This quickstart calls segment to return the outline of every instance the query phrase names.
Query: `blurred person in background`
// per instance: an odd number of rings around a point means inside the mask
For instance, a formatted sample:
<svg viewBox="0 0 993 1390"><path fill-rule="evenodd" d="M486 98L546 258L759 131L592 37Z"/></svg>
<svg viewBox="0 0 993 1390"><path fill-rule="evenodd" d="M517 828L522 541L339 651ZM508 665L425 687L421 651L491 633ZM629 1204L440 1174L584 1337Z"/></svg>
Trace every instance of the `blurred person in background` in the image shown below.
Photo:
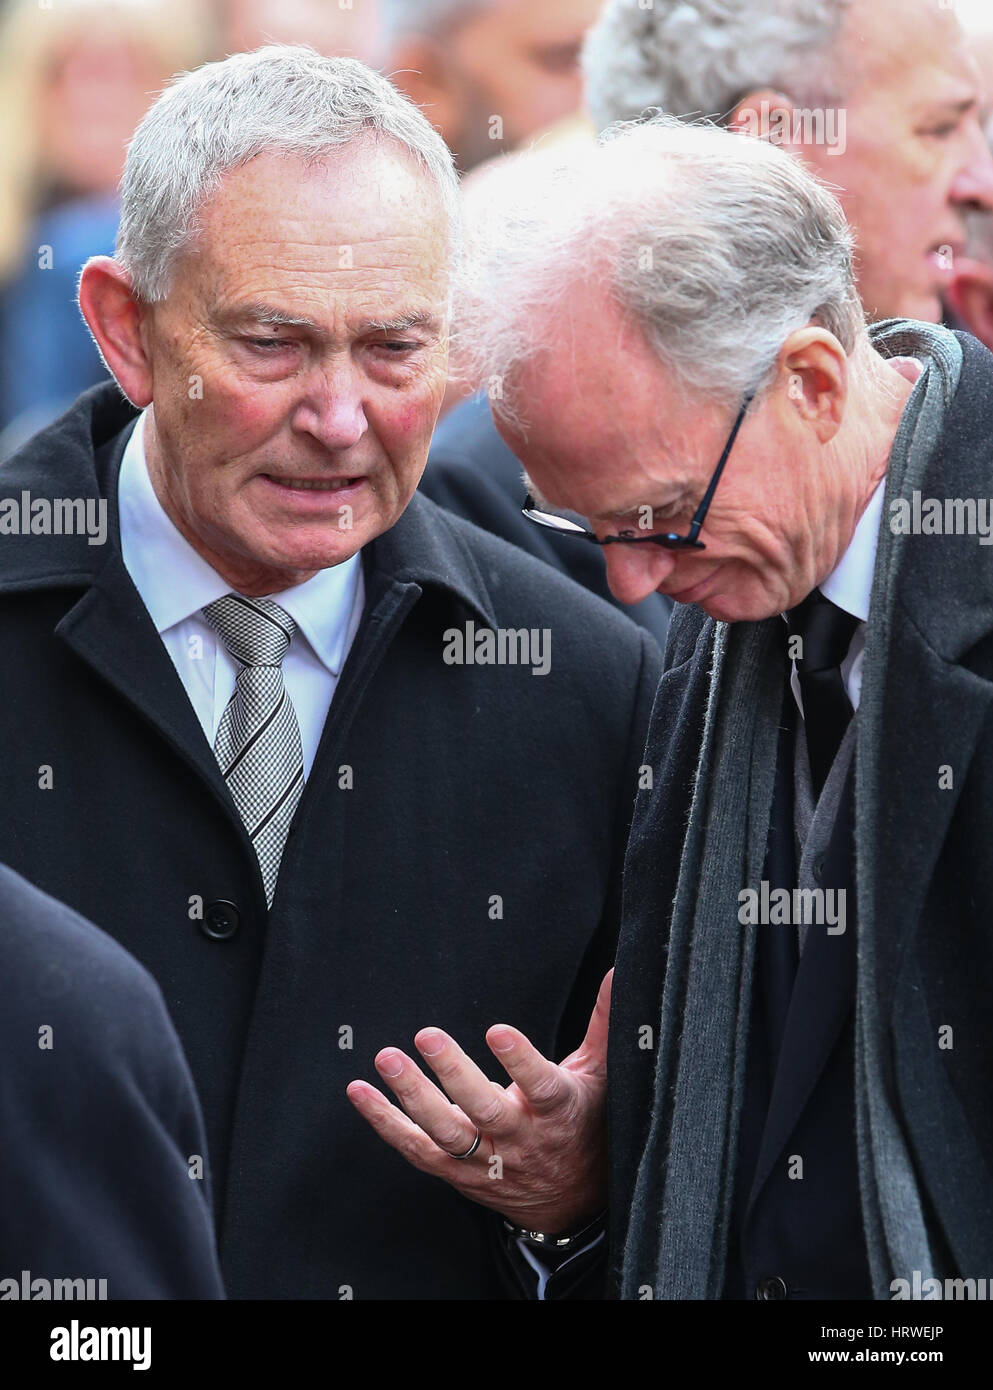
<svg viewBox="0 0 993 1390"><path fill-rule="evenodd" d="M967 237L964 255L954 258L952 278L946 296L946 321L952 326L970 332L989 348L993 349L993 217L989 213L976 211L967 216ZM978 9L966 4L959 12L969 38L971 51L982 76L985 96L984 129L988 145L993 146L993 16L983 0L983 8Z"/></svg>
<svg viewBox="0 0 993 1390"><path fill-rule="evenodd" d="M582 106L582 82L579 59L584 34L597 17L601 0L381 0L386 34L384 71L410 99L421 107L454 153L458 166L464 173L502 150L513 149L557 121L576 114Z"/></svg>
<svg viewBox="0 0 993 1390"><path fill-rule="evenodd" d="M836 188L856 237L859 292L870 320L901 315L938 322L956 258L964 251L966 212L993 206L993 162L979 123L982 94L980 76L954 11L935 0L728 0L656 0L648 9L635 0L609 0L583 46L587 104L598 130L658 108L678 118L706 115L739 132L773 139ZM545 559L549 541L521 516L520 468L488 418L486 398L478 395L450 412L436 438L421 487L437 501ZM589 548L577 541L558 561L574 578L591 586ZM630 613L637 619L662 597L655 593ZM605 583L601 562L593 570L596 583Z"/></svg>
<svg viewBox="0 0 993 1390"><path fill-rule="evenodd" d="M532 172L531 161L554 155L565 140L592 138L592 128L583 112L579 58L583 32L597 17L600 0L543 0L529 5L523 0L383 0L388 32L386 71L435 123L468 176L463 182L467 230L486 222L491 208ZM453 365L441 421L435 435L420 490L441 505L509 541L556 568L623 611L664 644L671 604L659 594L633 607L619 603L609 591L602 557L596 548L579 544L567 550L526 522L521 515L520 463L492 427L487 396L459 371L457 336L453 343ZM538 149L514 149L533 140Z"/></svg>
<svg viewBox="0 0 993 1390"><path fill-rule="evenodd" d="M191 5L168 0L68 0L52 8L40 8L36 0L16 0L0 22L0 432L0 458L61 412L82 390L107 376L75 303L78 272L89 255L112 250L118 222L117 185L128 139L157 91L175 70L198 62L203 52L199 12Z"/></svg>
<svg viewBox="0 0 993 1390"><path fill-rule="evenodd" d="M651 10L640 10L636 0L610 0L584 49L587 100L598 129L658 107L674 116L706 115L731 129L766 137L795 155L836 189L856 236L858 284L869 320L905 315L932 322L941 320L941 296L951 277L951 260L964 249L964 213L975 207L993 207L993 162L979 122L983 93L978 68L954 10L939 0L764 0L760 7L745 0L656 0Z"/></svg>
<svg viewBox="0 0 993 1390"><path fill-rule="evenodd" d="M956 325L971 333L988 348L993 349L993 214L978 212L970 215L968 222L968 236L965 256L956 258L953 277L947 293L948 303Z"/></svg>
<svg viewBox="0 0 993 1390"><path fill-rule="evenodd" d="M218 0L216 13L217 37L215 48L219 56L252 50L265 43L306 43L326 56L350 56L377 67L381 57L381 0L353 0L347 9L336 0Z"/></svg>

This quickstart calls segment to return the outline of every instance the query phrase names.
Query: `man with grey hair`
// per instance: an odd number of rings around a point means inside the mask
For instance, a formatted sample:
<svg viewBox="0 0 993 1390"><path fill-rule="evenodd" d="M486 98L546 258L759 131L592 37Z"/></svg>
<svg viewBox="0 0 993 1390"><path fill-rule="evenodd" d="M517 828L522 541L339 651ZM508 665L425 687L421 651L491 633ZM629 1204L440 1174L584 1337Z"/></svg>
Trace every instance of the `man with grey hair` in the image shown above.
<svg viewBox="0 0 993 1390"><path fill-rule="evenodd" d="M616 942L621 867L659 653L633 626L567 582L414 494L445 387L451 262L458 248L458 193L451 155L427 121L386 79L355 60L322 58L310 48L273 46L205 66L176 80L152 106L128 149L116 256L91 258L80 278L80 306L116 381L91 391L5 465L0 490L5 806L0 857L118 938L158 980L189 1058L207 1123L223 1279L232 1298L490 1298L516 1292L500 1249L502 1221L563 1231L595 1216L603 1143L560 1123L579 1089L603 1106L607 991L595 1006ZM372 1054L397 1029L444 1075L464 1038L472 1072L459 1109L423 1112L409 1085L417 1067L397 1049ZM415 1125L364 1079L380 1076L433 1136L428 1172L462 1172L474 1203L398 1161L370 1130ZM529 1162L558 1169L579 1163L584 1179L549 1203L532 1200ZM492 1110L501 1099L500 1183L467 1115Z"/></svg>
<svg viewBox="0 0 993 1390"><path fill-rule="evenodd" d="M965 238L964 214L975 205L993 210L993 163L978 122L980 80L953 8L935 0L726 0L610 0L586 39L583 60L588 105L598 130L658 107L675 117L709 116L742 134L770 138L837 188L856 239L857 283L870 319L901 315L936 322ZM544 554L546 542L529 538L520 520L520 476L484 417L484 404L478 397L445 417L425 473L422 490L454 511L533 552Z"/></svg>
<svg viewBox="0 0 993 1390"><path fill-rule="evenodd" d="M527 515L566 545L601 545L613 590L630 602L657 589L676 600L628 853L608 1055L611 1287L620 1298L767 1299L942 1297L943 1280L982 1279L993 1265L990 1006L993 766L993 357L971 337L907 319L866 328L858 302L850 236L838 201L795 160L768 144L665 118L623 129L528 193L481 249L461 319L478 367L506 382L496 424L534 479ZM589 518L580 529L556 508Z"/></svg>

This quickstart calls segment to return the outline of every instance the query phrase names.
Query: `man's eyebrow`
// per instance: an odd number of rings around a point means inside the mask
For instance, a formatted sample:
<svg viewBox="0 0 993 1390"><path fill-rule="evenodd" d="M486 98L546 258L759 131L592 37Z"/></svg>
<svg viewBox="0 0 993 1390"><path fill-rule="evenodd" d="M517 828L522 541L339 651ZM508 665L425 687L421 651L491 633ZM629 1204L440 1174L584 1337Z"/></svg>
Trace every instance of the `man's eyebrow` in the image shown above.
<svg viewBox="0 0 993 1390"><path fill-rule="evenodd" d="M521 479L537 510L553 513L565 513L568 509L556 506L548 502L535 486L526 471L522 471ZM644 503L639 503L632 506L598 515L598 520L621 521L638 516ZM686 495L686 488L680 488L669 501L657 503L652 508L653 512L671 507L684 499Z"/></svg>
<svg viewBox="0 0 993 1390"><path fill-rule="evenodd" d="M430 332L436 333L440 332L441 322L434 313L424 310L416 310L401 314L392 319L366 320L361 326L364 331L402 332L415 328L423 328Z"/></svg>
<svg viewBox="0 0 993 1390"><path fill-rule="evenodd" d="M305 328L314 332L322 332L321 325L305 316L297 316L261 302L247 304L225 311L218 315L221 320L233 323L257 323L267 326L294 327Z"/></svg>
<svg viewBox="0 0 993 1390"><path fill-rule="evenodd" d="M533 504L533 509L553 514L575 516L580 514L567 508L554 505L543 496L530 478L526 471L521 471L520 478L526 492L530 497Z"/></svg>
<svg viewBox="0 0 993 1390"><path fill-rule="evenodd" d="M303 328L316 334L326 331L323 325L308 317L295 315L261 302L252 302L223 313L219 316L223 321L256 323L266 326ZM388 319L366 319L358 325L359 332L402 332L419 327L436 334L440 333L441 324L436 314L426 310L413 310Z"/></svg>
<svg viewBox="0 0 993 1390"><path fill-rule="evenodd" d="M623 521L639 515L644 506L651 506L652 512L665 510L674 506L681 502L686 496L685 488L674 491L671 497L665 501L658 501L654 503L641 502L629 507L603 513L600 519L615 521Z"/></svg>
<svg viewBox="0 0 993 1390"><path fill-rule="evenodd" d="M951 99L935 100L926 103L926 111L928 115L943 114L962 116L973 110L978 110L980 103L978 95L974 94L958 100Z"/></svg>
<svg viewBox="0 0 993 1390"><path fill-rule="evenodd" d="M529 495L539 510L555 510L551 506L539 491L525 470L521 470L520 479L525 489L527 495Z"/></svg>

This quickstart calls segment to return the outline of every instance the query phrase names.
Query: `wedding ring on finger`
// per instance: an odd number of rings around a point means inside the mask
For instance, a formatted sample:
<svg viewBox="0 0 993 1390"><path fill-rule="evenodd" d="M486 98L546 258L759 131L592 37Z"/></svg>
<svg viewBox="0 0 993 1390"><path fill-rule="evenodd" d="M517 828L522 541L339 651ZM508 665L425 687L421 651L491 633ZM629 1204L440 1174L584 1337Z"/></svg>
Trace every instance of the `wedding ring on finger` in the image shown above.
<svg viewBox="0 0 993 1390"><path fill-rule="evenodd" d="M452 1153L446 1150L445 1152L454 1159L461 1161L471 1158L479 1148L481 1141L481 1135L478 1126L475 1130L475 1135L471 1145L464 1153Z"/></svg>

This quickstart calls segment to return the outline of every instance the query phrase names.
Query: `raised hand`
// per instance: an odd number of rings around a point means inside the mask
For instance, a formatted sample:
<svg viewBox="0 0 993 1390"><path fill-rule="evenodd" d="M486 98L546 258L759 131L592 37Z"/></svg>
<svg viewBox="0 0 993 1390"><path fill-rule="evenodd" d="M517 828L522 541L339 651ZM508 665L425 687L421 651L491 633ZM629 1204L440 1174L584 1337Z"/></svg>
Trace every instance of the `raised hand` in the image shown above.
<svg viewBox="0 0 993 1390"><path fill-rule="evenodd" d="M570 1233L592 1218L605 1204L605 1155L604 1110L611 971L602 983L585 1038L577 1050L557 1064L543 1057L520 1031L506 1024L493 1025L486 1033L486 1044L512 1079L507 1088L489 1080L453 1039L437 1028L424 1028L415 1036L414 1045L441 1085L434 1084L411 1058L397 1048L386 1047L374 1058L377 1071L404 1107L402 1111L374 1087L358 1079L347 1086L348 1097L374 1130L416 1168L444 1179L464 1195L503 1214L516 1225L550 1234Z"/></svg>

